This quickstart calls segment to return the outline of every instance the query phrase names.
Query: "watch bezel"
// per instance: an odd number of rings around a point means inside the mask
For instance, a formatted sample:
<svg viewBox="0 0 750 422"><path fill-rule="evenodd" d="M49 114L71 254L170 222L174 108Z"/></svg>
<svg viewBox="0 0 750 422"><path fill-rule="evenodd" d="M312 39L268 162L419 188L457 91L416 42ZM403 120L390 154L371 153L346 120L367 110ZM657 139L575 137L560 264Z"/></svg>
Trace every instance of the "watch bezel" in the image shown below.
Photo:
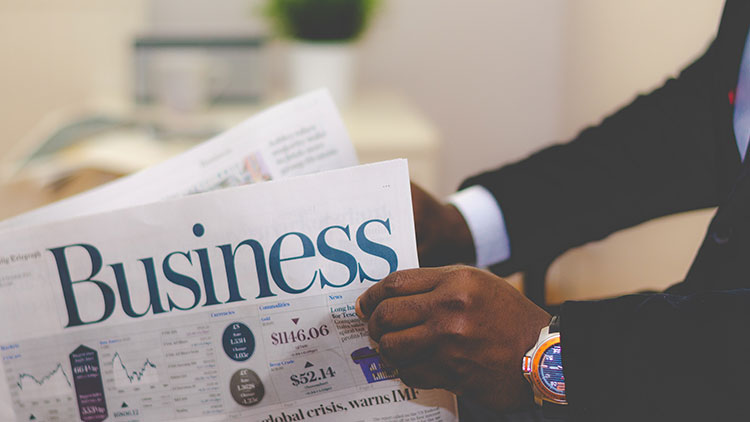
<svg viewBox="0 0 750 422"><path fill-rule="evenodd" d="M542 400L544 400L563 405L567 405L566 396L551 390L541 379L539 373L539 366L542 357L547 350L555 345L560 344L560 333L553 333L538 346L533 353L531 361L530 374L531 381L536 390L540 391L543 395Z"/></svg>

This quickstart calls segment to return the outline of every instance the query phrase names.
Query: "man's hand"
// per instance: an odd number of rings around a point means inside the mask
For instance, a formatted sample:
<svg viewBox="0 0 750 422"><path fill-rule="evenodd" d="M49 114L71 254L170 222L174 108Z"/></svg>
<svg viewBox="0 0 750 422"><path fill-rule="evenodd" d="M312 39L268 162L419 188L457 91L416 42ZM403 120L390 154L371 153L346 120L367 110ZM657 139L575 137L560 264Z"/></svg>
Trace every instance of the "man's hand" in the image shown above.
<svg viewBox="0 0 750 422"><path fill-rule="evenodd" d="M482 270L464 266L453 266L439 268L406 270L393 273L363 293L357 301L357 313L367 321L371 338L378 343L381 356L387 362L398 368L403 382L417 388L445 388L459 395L466 395L497 410L510 410L532 404L531 388L522 376L521 365L523 355L535 344L541 329L550 323L551 315L535 305L502 279Z"/></svg>
<svg viewBox="0 0 750 422"><path fill-rule="evenodd" d="M419 259L422 267L428 267L461 263L472 264L475 260L475 251L472 236L464 219L458 210L454 206L442 203L433 197L418 186L412 183L411 188Z"/></svg>

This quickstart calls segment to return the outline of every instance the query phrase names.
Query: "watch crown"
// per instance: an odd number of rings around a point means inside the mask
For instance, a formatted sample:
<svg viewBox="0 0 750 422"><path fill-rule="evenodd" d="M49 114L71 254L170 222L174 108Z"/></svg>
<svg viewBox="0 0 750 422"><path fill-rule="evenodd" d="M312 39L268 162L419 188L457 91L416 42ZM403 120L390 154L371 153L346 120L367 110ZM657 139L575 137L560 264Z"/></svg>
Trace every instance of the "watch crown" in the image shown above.
<svg viewBox="0 0 750 422"><path fill-rule="evenodd" d="M522 369L524 373L530 373L532 369L531 366L531 357L529 356L524 356L522 365Z"/></svg>

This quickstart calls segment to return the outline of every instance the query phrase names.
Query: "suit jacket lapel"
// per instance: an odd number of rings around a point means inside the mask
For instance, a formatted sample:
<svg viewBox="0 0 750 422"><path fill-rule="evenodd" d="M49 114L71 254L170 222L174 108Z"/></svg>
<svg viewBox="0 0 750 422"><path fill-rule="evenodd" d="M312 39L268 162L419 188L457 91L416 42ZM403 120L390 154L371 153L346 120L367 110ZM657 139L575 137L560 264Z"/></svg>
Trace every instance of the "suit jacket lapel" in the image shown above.
<svg viewBox="0 0 750 422"><path fill-rule="evenodd" d="M715 41L718 56L715 80L715 94L712 107L715 113L717 145L718 168L724 175L719 177L720 185L718 189L722 198L726 198L740 175L741 167L740 157L733 127L733 105L730 100L737 87L740 66L750 23L750 1L742 0L727 0L722 16L718 33ZM744 163L750 163L750 156Z"/></svg>

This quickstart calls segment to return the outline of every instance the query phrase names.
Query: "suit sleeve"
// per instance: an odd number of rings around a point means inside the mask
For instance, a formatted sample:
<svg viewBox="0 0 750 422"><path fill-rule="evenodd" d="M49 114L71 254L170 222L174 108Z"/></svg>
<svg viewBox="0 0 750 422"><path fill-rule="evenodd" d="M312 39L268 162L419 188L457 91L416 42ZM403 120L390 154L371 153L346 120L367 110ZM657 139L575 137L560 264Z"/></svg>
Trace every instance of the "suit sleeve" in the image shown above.
<svg viewBox="0 0 750 422"><path fill-rule="evenodd" d="M603 238L616 231L661 216L677 212L715 206L719 200L717 167L718 143L715 131L717 117L715 79L716 47L712 46L707 53L680 74L652 93L637 98L630 104L598 125L584 130L574 141L545 149L520 162L470 178L461 186L481 185L490 191L502 208L510 240L511 257L497 269L500 273L511 273L538 261L551 259L572 247ZM726 91L722 98L727 102Z"/></svg>
<svg viewBox="0 0 750 422"><path fill-rule="evenodd" d="M683 420L687 421L736 420L747 417L746 402L747 382L750 378L750 367L745 356L750 347L750 337L745 334L750 323L750 289L707 292L686 296L664 294L634 295L607 300L588 302L566 302L561 308L561 339L567 398L570 404L571 420L582 421L627 420Z"/></svg>

